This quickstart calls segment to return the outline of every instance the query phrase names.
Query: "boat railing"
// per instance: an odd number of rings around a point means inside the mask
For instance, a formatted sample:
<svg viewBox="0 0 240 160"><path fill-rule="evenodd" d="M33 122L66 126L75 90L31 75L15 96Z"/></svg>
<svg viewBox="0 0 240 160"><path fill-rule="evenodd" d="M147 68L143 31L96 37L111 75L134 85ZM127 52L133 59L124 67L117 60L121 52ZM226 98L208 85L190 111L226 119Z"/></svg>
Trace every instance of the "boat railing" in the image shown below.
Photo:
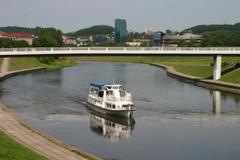
<svg viewBox="0 0 240 160"><path fill-rule="evenodd" d="M106 99L110 101L119 101L119 98L112 96L107 96Z"/></svg>
<svg viewBox="0 0 240 160"><path fill-rule="evenodd" d="M106 99L110 101L132 101L132 97L128 95L124 96L126 97L122 97L118 98L120 97L107 96Z"/></svg>

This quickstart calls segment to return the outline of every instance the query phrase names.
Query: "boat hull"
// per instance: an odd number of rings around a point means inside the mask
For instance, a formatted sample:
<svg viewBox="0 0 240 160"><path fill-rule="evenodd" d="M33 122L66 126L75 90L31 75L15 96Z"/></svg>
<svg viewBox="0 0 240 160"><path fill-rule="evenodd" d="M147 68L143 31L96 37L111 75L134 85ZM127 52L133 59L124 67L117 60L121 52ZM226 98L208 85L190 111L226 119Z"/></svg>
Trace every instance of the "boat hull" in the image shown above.
<svg viewBox="0 0 240 160"><path fill-rule="evenodd" d="M131 117L133 113L134 110L120 110L116 111L112 110L108 110L94 105L88 102L87 101L87 106L88 108L100 113L113 116L127 117Z"/></svg>

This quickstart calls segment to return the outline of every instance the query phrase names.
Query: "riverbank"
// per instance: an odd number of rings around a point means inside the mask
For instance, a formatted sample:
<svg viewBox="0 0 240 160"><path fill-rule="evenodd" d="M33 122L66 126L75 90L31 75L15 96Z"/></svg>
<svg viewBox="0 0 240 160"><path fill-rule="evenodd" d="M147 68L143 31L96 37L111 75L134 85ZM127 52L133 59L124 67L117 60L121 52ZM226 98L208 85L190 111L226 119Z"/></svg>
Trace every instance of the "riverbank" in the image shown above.
<svg viewBox="0 0 240 160"><path fill-rule="evenodd" d="M64 58L59 58L59 59L52 62L42 63L36 58L34 57L22 57L20 58L11 58L10 61L10 66L9 70L12 71L18 70L31 68L38 67L43 67L47 69L48 70L54 70L61 69L61 68L74 66L76 63L76 61L71 59L72 60Z"/></svg>
<svg viewBox="0 0 240 160"><path fill-rule="evenodd" d="M128 56L124 57L118 56L96 56L98 57L90 56L84 56L86 57L81 57L75 58L73 59L80 61L94 61L115 62L128 62L132 63L153 64L162 64L174 67L175 70L181 73L186 74L192 76L199 77L203 79L211 79L212 75L213 67L212 68L213 58L209 56L153 56ZM240 84L240 68L235 68L234 66L238 63L240 62L240 57L223 57L222 63L223 65L222 77L220 81Z"/></svg>
<svg viewBox="0 0 240 160"><path fill-rule="evenodd" d="M94 160L101 159L81 151L71 146L65 144L52 137L45 134L33 128L27 124L13 112L8 109L2 104L0 106L0 138L2 138L1 143L6 143L5 150L1 150L0 153L1 159L3 156L5 160L10 160L15 158L12 157L16 157L20 160L25 160L29 159L34 160L43 160L47 159L54 160ZM24 74L32 72L41 71L47 68L41 67L36 67L36 68L12 71L5 73L0 73L0 81L6 80L6 79L19 74ZM8 155L10 151L12 155ZM6 148L10 146L12 148Z"/></svg>
<svg viewBox="0 0 240 160"><path fill-rule="evenodd" d="M205 87L205 88L219 90L236 94L240 94L240 85L238 84L231 83L219 81L209 80L203 79L199 77L191 76L178 72L174 69L174 67L169 66L161 64L149 64L151 65L165 69L169 77L175 78L179 80L184 82L191 83L198 86Z"/></svg>

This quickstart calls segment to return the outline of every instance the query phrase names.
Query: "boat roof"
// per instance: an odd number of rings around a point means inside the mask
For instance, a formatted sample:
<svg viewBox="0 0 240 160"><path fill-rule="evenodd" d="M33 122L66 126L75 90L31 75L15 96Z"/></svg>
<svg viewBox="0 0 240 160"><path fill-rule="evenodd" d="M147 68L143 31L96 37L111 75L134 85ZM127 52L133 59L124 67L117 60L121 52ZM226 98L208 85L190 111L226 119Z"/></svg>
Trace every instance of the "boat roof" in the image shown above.
<svg viewBox="0 0 240 160"><path fill-rule="evenodd" d="M93 82L91 83L90 84L90 85L98 88L102 88L102 87L106 86L106 84L97 82Z"/></svg>
<svg viewBox="0 0 240 160"><path fill-rule="evenodd" d="M90 86L96 87L100 89L104 87L105 86L118 86L118 87L123 85L115 84L106 84L98 82L93 82L89 84L92 85Z"/></svg>

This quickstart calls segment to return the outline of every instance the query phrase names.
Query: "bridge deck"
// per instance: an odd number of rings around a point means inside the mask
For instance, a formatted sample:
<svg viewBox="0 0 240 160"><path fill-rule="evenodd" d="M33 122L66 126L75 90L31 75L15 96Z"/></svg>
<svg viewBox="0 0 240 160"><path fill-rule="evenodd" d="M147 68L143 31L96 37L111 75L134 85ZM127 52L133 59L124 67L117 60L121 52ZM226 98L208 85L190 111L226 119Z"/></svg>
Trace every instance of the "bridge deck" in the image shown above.
<svg viewBox="0 0 240 160"><path fill-rule="evenodd" d="M59 48L4 48L0 49L0 56L4 57L19 56L36 56L53 55L68 56L72 56L77 55L75 56L88 55L142 55L194 55L198 56L205 55L240 55L240 47L234 48L227 48L223 47L219 48L186 48L152 47L148 47L144 48L138 47L87 47L73 47L71 48L61 47Z"/></svg>

